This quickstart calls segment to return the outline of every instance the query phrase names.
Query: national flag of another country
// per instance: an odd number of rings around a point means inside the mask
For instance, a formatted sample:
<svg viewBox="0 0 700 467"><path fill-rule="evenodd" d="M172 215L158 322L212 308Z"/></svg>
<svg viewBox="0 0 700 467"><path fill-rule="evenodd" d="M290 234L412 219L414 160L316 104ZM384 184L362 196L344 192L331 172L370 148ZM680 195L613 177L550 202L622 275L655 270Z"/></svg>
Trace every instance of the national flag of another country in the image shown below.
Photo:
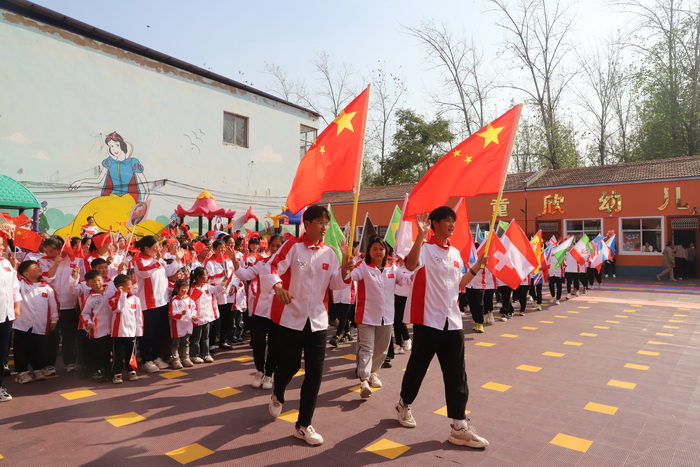
<svg viewBox="0 0 700 467"><path fill-rule="evenodd" d="M542 231L540 230L531 238L530 242L538 262L541 265L543 254L543 244ZM537 266L534 272L537 273L541 267Z"/></svg>
<svg viewBox="0 0 700 467"><path fill-rule="evenodd" d="M503 244L507 251L514 268L518 273L521 281L528 277L530 273L538 267L539 262L526 235L515 219L513 219L501 239Z"/></svg>
<svg viewBox="0 0 700 467"><path fill-rule="evenodd" d="M501 240L495 234L490 242L488 254L489 259L486 267L490 270L492 274L513 289L517 289L522 281L511 260L506 249Z"/></svg>
<svg viewBox="0 0 700 467"><path fill-rule="evenodd" d="M610 256L605 260L608 260L613 259L615 255L616 245L616 236L613 232L610 237L605 241L606 244L609 248L610 252Z"/></svg>
<svg viewBox="0 0 700 467"><path fill-rule="evenodd" d="M303 207L315 203L327 192L345 192L354 190L357 172L360 168L358 163L363 145L369 97L369 88L367 88L346 107L336 118L318 137L304 156L298 167L286 204L287 208L294 214L298 213Z"/></svg>
<svg viewBox="0 0 700 467"><path fill-rule="evenodd" d="M387 230L385 234L385 241L394 249L396 242L396 235L398 231L400 224L402 216L402 210L396 205L391 217L389 225Z"/></svg>
<svg viewBox="0 0 700 467"><path fill-rule="evenodd" d="M407 219L411 219L421 212L428 212L444 204L451 197L471 197L481 194L499 193L516 133L522 105L517 105L501 116L463 141L434 164L415 186L409 197L409 202L404 214Z"/></svg>
<svg viewBox="0 0 700 467"><path fill-rule="evenodd" d="M560 267L565 258L566 254L573 243L574 237L568 237L563 241L553 248L551 254L557 258L557 262L554 267L556 268Z"/></svg>
<svg viewBox="0 0 700 467"><path fill-rule="evenodd" d="M367 253L368 251L368 245L369 241L372 236L377 235L377 233L368 213L366 213L365 219L363 225L362 233L359 242L359 251Z"/></svg>
<svg viewBox="0 0 700 467"><path fill-rule="evenodd" d="M405 258L410 251L413 245L413 223L402 219L399 226L396 236L396 243L394 250L395 255ZM408 195L406 193L403 206L404 210L408 201Z"/></svg>
<svg viewBox="0 0 700 467"><path fill-rule="evenodd" d="M344 260L339 246L340 241L345 239L345 236L342 230L338 224L332 212L330 204L327 207L330 214L330 222L323 241L325 243L333 248L338 258L340 263L342 264Z"/></svg>
<svg viewBox="0 0 700 467"><path fill-rule="evenodd" d="M571 252L572 257L582 266L584 265L587 259L591 252L590 241L588 236L585 233L578 241L575 245Z"/></svg>
<svg viewBox="0 0 700 467"><path fill-rule="evenodd" d="M480 226L478 223L477 225L474 237L475 238L475 242L477 242L480 244L484 242L486 238L485 232L480 230Z"/></svg>

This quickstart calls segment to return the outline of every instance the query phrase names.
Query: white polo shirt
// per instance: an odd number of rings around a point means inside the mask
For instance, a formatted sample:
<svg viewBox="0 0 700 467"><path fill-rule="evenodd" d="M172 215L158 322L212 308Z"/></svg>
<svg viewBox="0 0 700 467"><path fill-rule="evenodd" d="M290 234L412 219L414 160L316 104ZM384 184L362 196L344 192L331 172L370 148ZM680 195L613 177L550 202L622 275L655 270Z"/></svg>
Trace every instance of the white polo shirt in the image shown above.
<svg viewBox="0 0 700 467"><path fill-rule="evenodd" d="M15 318L14 303L22 301L22 299L19 288L19 282L17 277L17 273L9 261L4 258L0 257L0 324L8 320L13 321Z"/></svg>
<svg viewBox="0 0 700 467"><path fill-rule="evenodd" d="M421 247L419 264L415 272L411 294L407 301L404 322L418 324L441 330L445 329L446 323L448 331L462 329L462 319L458 304L459 284L461 280L463 264L460 253L457 249L448 244L442 244L433 237Z"/></svg>
<svg viewBox="0 0 700 467"><path fill-rule="evenodd" d="M47 335L50 333L50 324L57 322L59 317L57 300L53 288L44 282L31 283L25 280L21 280L19 285L22 298L20 313L20 317L13 322L13 329L26 332L31 330L32 334Z"/></svg>
<svg viewBox="0 0 700 467"><path fill-rule="evenodd" d="M394 296L397 283L405 284L410 281L410 276L401 273L396 265L387 265L382 271L373 264L367 264L364 260L359 262L347 277L345 282L357 281L357 289L355 315L355 321L360 324L377 326L384 325L392 325L394 321Z"/></svg>

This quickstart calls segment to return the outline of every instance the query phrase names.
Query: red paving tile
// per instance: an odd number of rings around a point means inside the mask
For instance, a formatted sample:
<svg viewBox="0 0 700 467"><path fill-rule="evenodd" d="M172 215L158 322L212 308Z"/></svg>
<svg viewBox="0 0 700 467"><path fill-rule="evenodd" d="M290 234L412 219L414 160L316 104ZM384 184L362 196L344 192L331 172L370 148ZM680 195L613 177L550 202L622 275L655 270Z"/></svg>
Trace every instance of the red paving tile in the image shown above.
<svg viewBox="0 0 700 467"><path fill-rule="evenodd" d="M449 419L434 412L445 405L439 365L434 361L413 408L419 426L410 430L399 426L393 412L408 355L396 355L394 368L380 371L384 387L365 401L347 389L355 385L354 362L341 357L355 352L353 343L327 352L326 370L313 425L327 440L322 447L309 447L292 437L293 423L271 419L266 411L270 392L250 388L254 363L230 360L251 353L246 345L216 356L216 363L189 369L184 377L168 379L146 374L137 382L95 385L62 372L57 378L20 386L7 377L6 385L15 400L2 404L0 454L7 465L179 465L164 454L196 443L213 452L190 465L350 465L382 464L421 465L677 465L700 466L700 391L696 391L700 366L699 354L700 294L694 282L672 290L655 283L647 283L653 292L635 289L618 279L617 284L558 305L486 327L484 335L467 332L465 339L470 391L469 418L491 445L482 452L448 444ZM367 447L384 438L411 448L393 460L367 451ZM560 433L592 441L586 453L549 443ZM115 428L104 418L133 411L146 419ZM284 411L298 408L299 390L303 377L295 377L290 386ZM583 409L589 401L619 408L613 416ZM230 386L242 392L219 399L208 392ZM67 401L61 394L86 389L96 395ZM656 336L671 319L682 320L672 332L674 336ZM488 381L512 386L507 392L499 392L482 388ZM634 390L608 386L610 379L636 383ZM625 363L650 365L647 371L624 368ZM538 372L516 370L519 365L542 367ZM634 313L622 312L633 304L641 304ZM655 356L637 354L638 350L660 352ZM546 351L564 353L563 357L544 356ZM563 345L565 341L583 342L582 346ZM475 346L479 342L497 343L492 347ZM687 317L673 317L684 307ZM504 338L502 334L515 334L519 338ZM465 315L465 330L472 326ZM555 322L541 325L541 319ZM665 345L647 343L661 340ZM629 318L613 318L624 313ZM594 329L602 324L610 329Z"/></svg>

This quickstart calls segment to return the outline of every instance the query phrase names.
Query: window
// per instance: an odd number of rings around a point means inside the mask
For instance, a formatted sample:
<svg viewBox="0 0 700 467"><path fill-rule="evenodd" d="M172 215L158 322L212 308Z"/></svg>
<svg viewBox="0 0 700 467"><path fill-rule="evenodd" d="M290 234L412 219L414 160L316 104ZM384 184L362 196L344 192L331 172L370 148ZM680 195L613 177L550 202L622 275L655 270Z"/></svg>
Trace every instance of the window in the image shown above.
<svg viewBox="0 0 700 467"><path fill-rule="evenodd" d="M620 244L620 248L622 252L644 253L660 253L662 245L662 218L658 217L650 218L621 218L622 229L621 227L622 237Z"/></svg>
<svg viewBox="0 0 700 467"><path fill-rule="evenodd" d="M300 125L300 157L303 157L313 143L317 137L317 129L304 125Z"/></svg>
<svg viewBox="0 0 700 467"><path fill-rule="evenodd" d="M574 235L578 238L585 234L591 239L595 238L602 231L601 227L602 223L600 219L586 219L582 220L565 220L566 225L565 234L568 235Z"/></svg>
<svg viewBox="0 0 700 467"><path fill-rule="evenodd" d="M248 147L248 118L246 117L226 112L224 112L223 138L223 142L246 148Z"/></svg>

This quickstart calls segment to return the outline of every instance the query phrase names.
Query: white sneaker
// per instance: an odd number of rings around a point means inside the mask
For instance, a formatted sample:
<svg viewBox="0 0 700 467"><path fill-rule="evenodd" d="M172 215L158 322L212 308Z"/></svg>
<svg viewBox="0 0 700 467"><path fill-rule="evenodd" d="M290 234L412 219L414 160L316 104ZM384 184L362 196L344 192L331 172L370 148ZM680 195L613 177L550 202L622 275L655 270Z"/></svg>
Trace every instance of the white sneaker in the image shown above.
<svg viewBox="0 0 700 467"><path fill-rule="evenodd" d="M403 346L397 345L396 345L394 349L395 354L404 354L405 352L405 350L403 348Z"/></svg>
<svg viewBox="0 0 700 467"><path fill-rule="evenodd" d="M149 361L144 364L143 365L143 370L150 373L154 373L160 371L160 369L153 361Z"/></svg>
<svg viewBox="0 0 700 467"><path fill-rule="evenodd" d="M264 372L258 371L255 375L252 383L252 387L256 389L260 389L262 387L263 373Z"/></svg>
<svg viewBox="0 0 700 467"><path fill-rule="evenodd" d="M605 278L608 278L609 277L608 274L605 274Z"/></svg>
<svg viewBox="0 0 700 467"><path fill-rule="evenodd" d="M552 304L557 300L553 297L552 297L549 302L551 304Z"/></svg>
<svg viewBox="0 0 700 467"><path fill-rule="evenodd" d="M404 341L403 346L403 350L407 352L411 350L412 348L412 340L410 339L408 339Z"/></svg>
<svg viewBox="0 0 700 467"><path fill-rule="evenodd" d="M616 278L616 274L613 274L612 277L615 278ZM606 277L607 277L607 276L606 275Z"/></svg>
<svg viewBox="0 0 700 467"><path fill-rule="evenodd" d="M495 319L493 313L494 312L488 312L485 316L485 321L489 324L493 324L495 323Z"/></svg>
<svg viewBox="0 0 700 467"><path fill-rule="evenodd" d="M200 357L196 356L198 357L195 357L191 358L192 363L196 364L200 364L204 363L204 360Z"/></svg>
<svg viewBox="0 0 700 467"><path fill-rule="evenodd" d="M173 369L178 370L183 368L182 362L181 362L179 358L172 358L170 361L170 365L172 368Z"/></svg>
<svg viewBox="0 0 700 467"><path fill-rule="evenodd" d="M314 429L310 424L308 427L299 427L295 428L294 436L305 441L310 445L319 445L323 443L323 437L318 433Z"/></svg>
<svg viewBox="0 0 700 467"><path fill-rule="evenodd" d="M555 303L556 305L560 305L560 301L558 300L556 300Z"/></svg>
<svg viewBox="0 0 700 467"><path fill-rule="evenodd" d="M402 426L411 428L416 427L416 422L412 415L411 409L411 405L404 405L401 401L397 401L395 405L395 410L397 414L399 422Z"/></svg>
<svg viewBox="0 0 700 467"><path fill-rule="evenodd" d="M139 377L136 372L137 371L129 371L127 377L128 380L131 381L135 381L139 379Z"/></svg>
<svg viewBox="0 0 700 467"><path fill-rule="evenodd" d="M67 373L71 373L77 370L77 364L68 364L66 367L66 371Z"/></svg>
<svg viewBox="0 0 700 467"><path fill-rule="evenodd" d="M16 376L15 381L20 384L24 384L33 382L35 380L34 379L29 371L25 371L20 373Z"/></svg>
<svg viewBox="0 0 700 467"><path fill-rule="evenodd" d="M210 363L214 362L214 360L212 356L210 355L208 355L204 357L203 360L204 363Z"/></svg>
<svg viewBox="0 0 700 467"><path fill-rule="evenodd" d="M382 387L382 383L380 379L378 377L376 373L371 373L370 377L368 382L371 387L376 388L380 388Z"/></svg>
<svg viewBox="0 0 700 467"><path fill-rule="evenodd" d="M47 366L40 370L43 374L43 376L48 377L58 375L54 366Z"/></svg>
<svg viewBox="0 0 700 467"><path fill-rule="evenodd" d="M0 387L0 402L3 402L12 400L12 397L7 391L4 387Z"/></svg>
<svg viewBox="0 0 700 467"><path fill-rule="evenodd" d="M267 390L268 390L272 389L273 385L273 377L271 376L264 376L262 380L262 389Z"/></svg>
<svg viewBox="0 0 700 467"><path fill-rule="evenodd" d="M120 373L113 375L113 383L116 384L122 384L123 382L123 375Z"/></svg>
<svg viewBox="0 0 700 467"><path fill-rule="evenodd" d="M570 300L572 297L573 296L569 293L568 292L566 296L567 300Z"/></svg>
<svg viewBox="0 0 700 467"><path fill-rule="evenodd" d="M470 425L465 425L462 429L456 430L452 424L451 427L452 429L448 441L453 444L466 446L472 448L484 448L489 445L489 442L484 438L476 434L476 431L474 427Z"/></svg>
<svg viewBox="0 0 700 467"><path fill-rule="evenodd" d="M542 307L541 305L537 305L536 309L539 311L542 311Z"/></svg>
<svg viewBox="0 0 700 467"><path fill-rule="evenodd" d="M192 367L195 365L189 357L184 357L181 362L184 368L185 367Z"/></svg>
<svg viewBox="0 0 700 467"><path fill-rule="evenodd" d="M369 383L366 381L362 381L360 387L360 394L361 398L366 399L370 397L372 393Z"/></svg>
<svg viewBox="0 0 700 467"><path fill-rule="evenodd" d="M164 361L159 357L152 361L159 369L166 369L170 367L170 365L166 362Z"/></svg>
<svg viewBox="0 0 700 467"><path fill-rule="evenodd" d="M268 409L271 416L276 418L277 417L281 414L282 410L283 404L277 400L277 399L273 392L270 401L268 405Z"/></svg>
<svg viewBox="0 0 700 467"><path fill-rule="evenodd" d="M34 370L31 374L34 380L37 381L41 380L45 380L47 376L44 371L45 369L43 370Z"/></svg>

